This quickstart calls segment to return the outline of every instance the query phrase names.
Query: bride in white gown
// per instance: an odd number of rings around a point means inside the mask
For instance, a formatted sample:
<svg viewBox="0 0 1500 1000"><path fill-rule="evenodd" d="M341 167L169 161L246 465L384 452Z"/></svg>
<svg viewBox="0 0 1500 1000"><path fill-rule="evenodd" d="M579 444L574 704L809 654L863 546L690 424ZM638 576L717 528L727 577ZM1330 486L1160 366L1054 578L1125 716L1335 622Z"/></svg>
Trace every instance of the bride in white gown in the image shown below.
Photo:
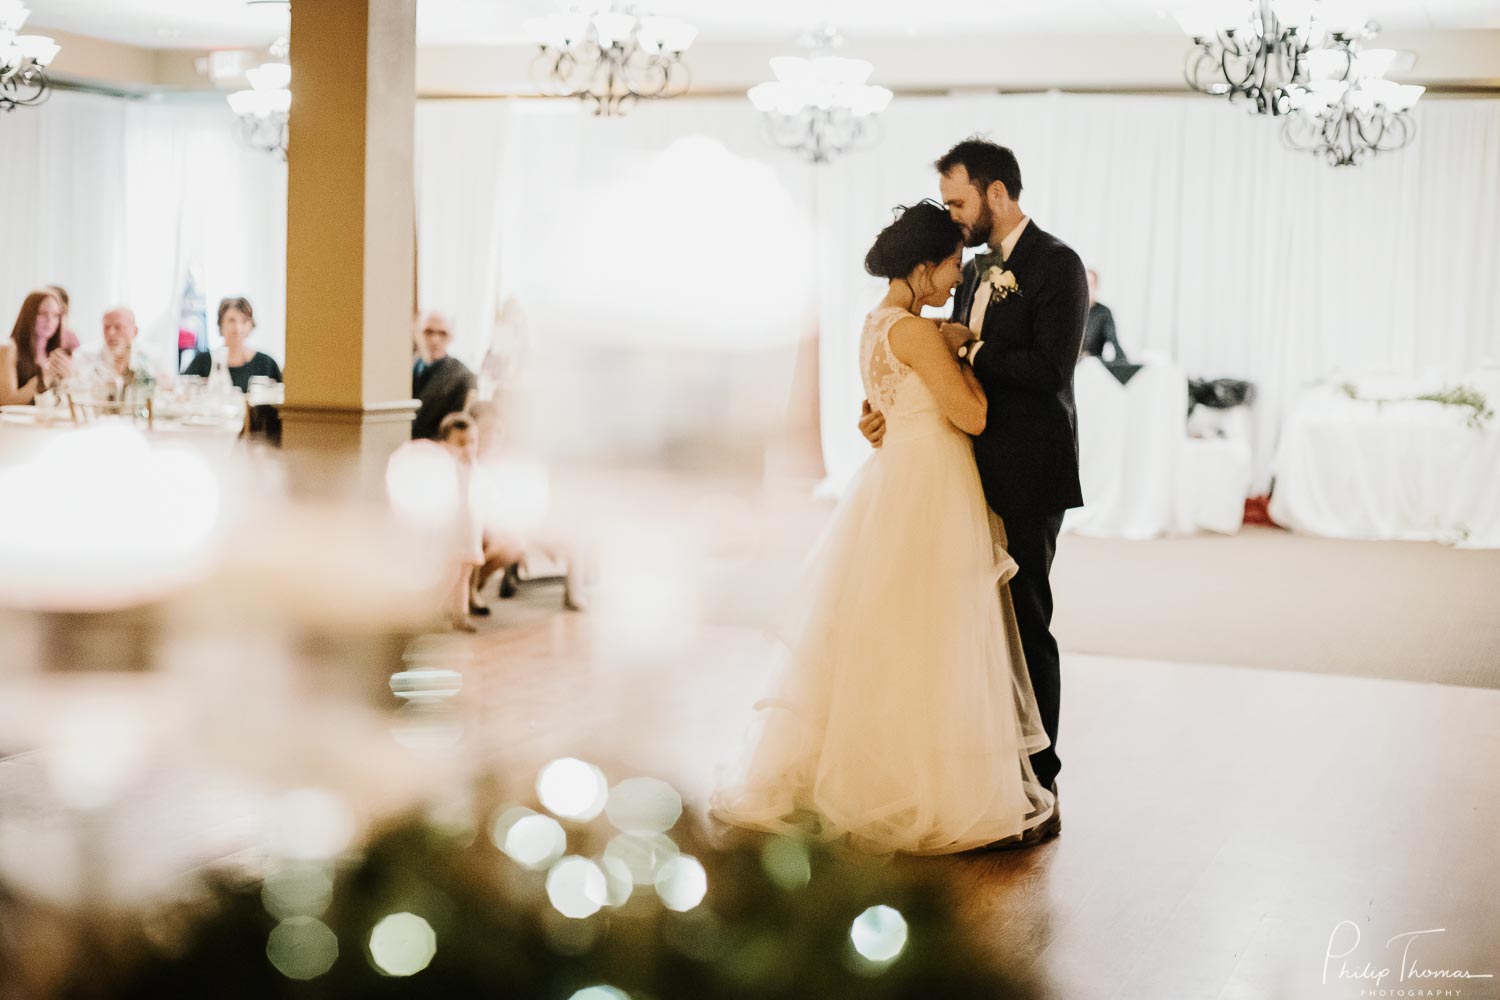
<svg viewBox="0 0 1500 1000"><path fill-rule="evenodd" d="M774 696L757 704L765 725L741 774L714 795L711 814L730 824L773 832L802 827L811 818L819 835L880 852L941 854L1015 840L1050 817L1054 799L1033 774L1028 755L1047 745L1008 601L997 591L1018 568L997 540L1003 531L984 500L969 437L984 427L987 401L970 368L959 363L942 326L920 316L921 307L946 305L961 275L962 231L941 206L925 202L907 209L880 234L866 259L867 272L890 279L889 293L865 319L860 354L866 397L887 419L884 442L861 467L810 557L787 638L788 660Z"/></svg>

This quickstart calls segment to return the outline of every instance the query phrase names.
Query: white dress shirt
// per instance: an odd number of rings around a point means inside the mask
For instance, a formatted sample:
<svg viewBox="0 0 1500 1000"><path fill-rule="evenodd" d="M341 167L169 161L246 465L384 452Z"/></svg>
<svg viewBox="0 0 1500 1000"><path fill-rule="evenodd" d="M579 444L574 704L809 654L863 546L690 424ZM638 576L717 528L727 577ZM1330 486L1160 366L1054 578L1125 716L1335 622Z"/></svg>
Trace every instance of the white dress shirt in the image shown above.
<svg viewBox="0 0 1500 1000"><path fill-rule="evenodd" d="M992 297L992 284L987 281L982 281L975 293L971 306L968 325L977 339L982 337L984 317ZM1020 237L1029 223L1029 216L1023 216L1022 220L1001 240L999 251L1004 262L1009 260ZM966 359L971 363L984 343L982 339L978 339L967 352Z"/></svg>

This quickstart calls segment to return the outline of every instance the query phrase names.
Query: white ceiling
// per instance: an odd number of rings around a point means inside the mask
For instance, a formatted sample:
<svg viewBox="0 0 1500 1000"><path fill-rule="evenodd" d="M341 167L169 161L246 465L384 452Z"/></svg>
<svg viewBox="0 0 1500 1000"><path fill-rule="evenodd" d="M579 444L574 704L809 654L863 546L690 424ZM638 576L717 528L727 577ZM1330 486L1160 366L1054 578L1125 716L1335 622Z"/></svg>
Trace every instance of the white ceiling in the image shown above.
<svg viewBox="0 0 1500 1000"><path fill-rule="evenodd" d="M850 38L1047 34L1176 33L1169 11L1190 5L1192 0L873 0L648 0L639 5L659 13L681 16L700 27L702 40L790 39L817 22L832 21ZM34 25L151 48L205 48L262 45L287 32L288 8L277 4L248 4L245 0L28 0ZM559 6L556 0L419 0L419 37L425 44L484 44L522 41L524 20ZM1366 0L1364 7L1385 28L1395 30L1500 28L1500 0Z"/></svg>

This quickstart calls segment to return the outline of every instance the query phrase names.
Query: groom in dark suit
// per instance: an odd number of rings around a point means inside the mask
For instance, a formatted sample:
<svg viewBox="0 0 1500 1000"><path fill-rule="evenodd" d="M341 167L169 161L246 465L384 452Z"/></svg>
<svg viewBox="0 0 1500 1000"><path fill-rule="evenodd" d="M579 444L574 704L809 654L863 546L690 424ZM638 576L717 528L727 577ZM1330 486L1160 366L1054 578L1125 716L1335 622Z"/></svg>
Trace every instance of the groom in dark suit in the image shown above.
<svg viewBox="0 0 1500 1000"><path fill-rule="evenodd" d="M972 366L988 398L988 425L974 440L976 461L987 502L1004 523L1007 549L1020 568L1009 584L1022 645L1043 725L1052 744L1030 758L1039 782L1053 790L1060 765L1057 749L1061 666L1057 644L1049 629L1054 605L1048 579L1065 510L1082 505L1073 382L1089 304L1087 281L1081 259L1072 249L1034 224L1020 209L1021 174L1011 149L973 138L960 143L937 161L942 197L952 217L964 227L967 246L989 246L968 264L954 299L953 322L944 328L955 342L960 359ZM866 416L860 427L874 444L884 435L879 414ZM1049 838L1061 828L1056 817L1028 834L1028 844Z"/></svg>

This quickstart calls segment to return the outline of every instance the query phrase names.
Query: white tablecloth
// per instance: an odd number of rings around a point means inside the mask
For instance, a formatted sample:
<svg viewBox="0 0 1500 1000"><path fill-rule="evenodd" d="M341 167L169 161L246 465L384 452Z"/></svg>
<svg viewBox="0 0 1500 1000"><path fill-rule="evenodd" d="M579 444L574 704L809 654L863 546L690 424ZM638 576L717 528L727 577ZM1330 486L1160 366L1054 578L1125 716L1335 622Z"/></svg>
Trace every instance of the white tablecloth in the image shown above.
<svg viewBox="0 0 1500 1000"><path fill-rule="evenodd" d="M1500 548L1500 423L1493 419L1477 430L1467 424L1468 409L1427 402L1376 403L1350 399L1334 386L1314 388L1299 402L1283 431L1273 468L1276 477L1269 512L1277 523L1298 531L1338 538L1439 541L1473 547Z"/></svg>
<svg viewBox="0 0 1500 1000"><path fill-rule="evenodd" d="M232 455L238 446L241 424L224 420L216 423L205 421L194 423L171 421L158 421L150 432L152 439L161 443L181 444L194 448L213 461ZM59 435L75 431L78 427L70 422L42 422L0 414L0 464L17 460L42 447ZM146 424L115 418L105 418L88 426L119 424L147 432Z"/></svg>
<svg viewBox="0 0 1500 1000"><path fill-rule="evenodd" d="M1187 431L1187 379L1182 369L1167 359L1152 359L1123 386L1097 358L1088 358L1074 372L1079 429L1080 471L1085 507L1067 512L1063 530L1098 537L1141 539L1206 530L1233 533L1240 528L1250 476L1249 442L1238 438L1189 439Z"/></svg>

